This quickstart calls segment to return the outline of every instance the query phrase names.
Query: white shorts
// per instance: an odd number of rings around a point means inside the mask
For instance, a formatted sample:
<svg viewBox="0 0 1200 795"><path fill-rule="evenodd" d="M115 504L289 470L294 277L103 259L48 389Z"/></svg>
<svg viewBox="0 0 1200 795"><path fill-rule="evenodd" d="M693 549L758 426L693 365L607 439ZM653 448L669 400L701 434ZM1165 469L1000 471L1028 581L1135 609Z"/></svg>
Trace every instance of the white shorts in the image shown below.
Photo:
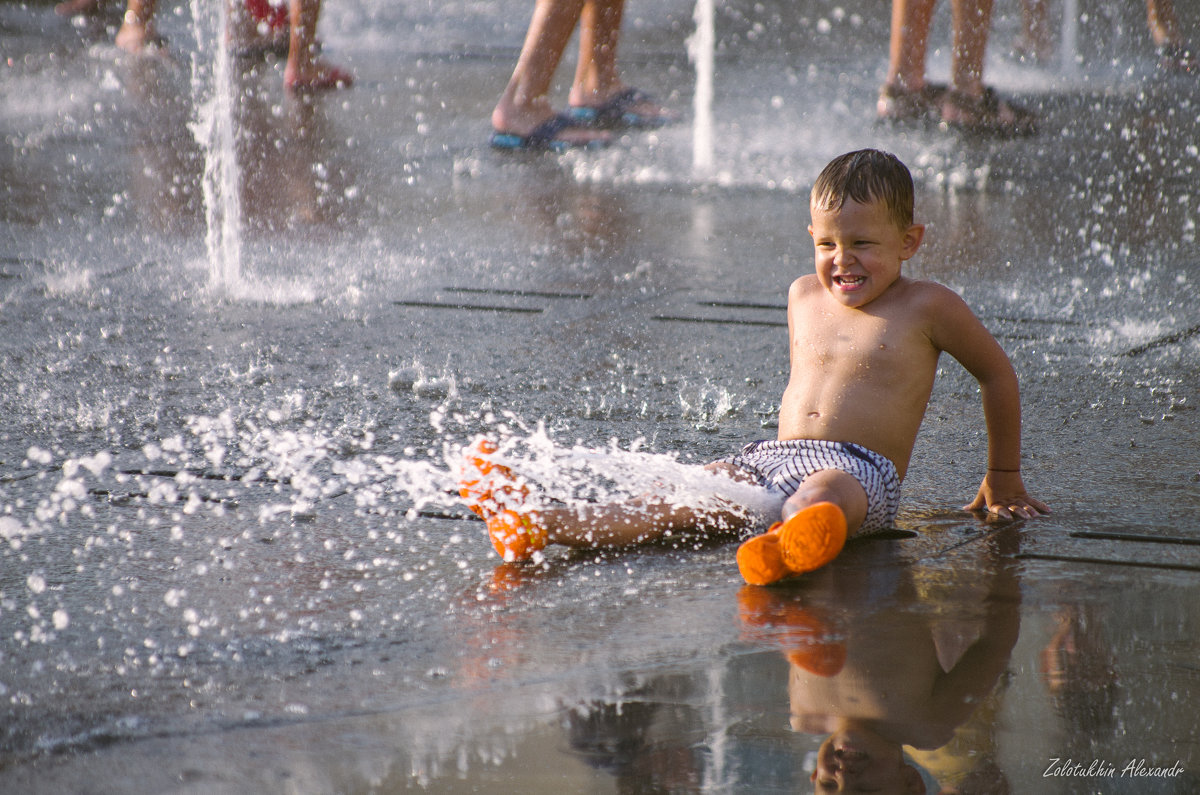
<svg viewBox="0 0 1200 795"><path fill-rule="evenodd" d="M739 453L720 460L746 472L769 491L777 492L785 498L796 492L807 477L819 471L834 470L844 471L856 478L866 492L868 504L867 514L858 534L879 532L891 527L899 505L900 481L894 464L885 457L857 444L820 440L798 439L794 440L764 440L747 444Z"/></svg>

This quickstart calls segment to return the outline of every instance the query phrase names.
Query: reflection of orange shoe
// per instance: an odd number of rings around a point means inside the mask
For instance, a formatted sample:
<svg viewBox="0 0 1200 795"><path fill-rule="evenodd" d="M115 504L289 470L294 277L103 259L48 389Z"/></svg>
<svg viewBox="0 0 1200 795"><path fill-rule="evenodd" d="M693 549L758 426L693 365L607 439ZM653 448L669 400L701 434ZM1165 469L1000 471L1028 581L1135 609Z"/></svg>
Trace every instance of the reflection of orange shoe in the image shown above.
<svg viewBox="0 0 1200 795"><path fill-rule="evenodd" d="M769 640L782 646L789 662L817 675L827 677L837 674L844 666L847 654L845 645L838 637L832 623L824 619L820 609L807 607L787 591L775 591L759 588L744 587L738 592L739 614L744 627L743 638L755 641Z"/></svg>
<svg viewBox="0 0 1200 795"><path fill-rule="evenodd" d="M503 563L495 567L486 585L488 595L496 600L501 600L525 586L533 578L531 572L538 572L542 570L536 567L516 566L509 563Z"/></svg>
<svg viewBox="0 0 1200 795"><path fill-rule="evenodd" d="M497 552L506 562L510 562L529 559L534 553L544 548L548 542L545 529L537 525L538 517L536 513L519 514L512 510L504 509L486 519L489 536Z"/></svg>
<svg viewBox="0 0 1200 795"><path fill-rule="evenodd" d="M504 509L520 508L528 496L528 487L519 482L508 467L494 462L488 457L498 451L497 444L481 437L467 449L459 484L461 497L466 501L470 509L484 519L488 519Z"/></svg>
<svg viewBox="0 0 1200 795"><path fill-rule="evenodd" d="M845 644L835 641L822 642L812 641L803 643L788 651L786 655L789 662L814 674L824 677L832 677L841 671L845 664L847 656Z"/></svg>
<svg viewBox="0 0 1200 795"><path fill-rule="evenodd" d="M829 563L839 554L845 543L847 530L844 513L834 503L822 502L805 508L784 522L772 526L768 532L750 539L740 546L736 555L739 570L746 582L755 585L767 585L788 577L815 570Z"/></svg>

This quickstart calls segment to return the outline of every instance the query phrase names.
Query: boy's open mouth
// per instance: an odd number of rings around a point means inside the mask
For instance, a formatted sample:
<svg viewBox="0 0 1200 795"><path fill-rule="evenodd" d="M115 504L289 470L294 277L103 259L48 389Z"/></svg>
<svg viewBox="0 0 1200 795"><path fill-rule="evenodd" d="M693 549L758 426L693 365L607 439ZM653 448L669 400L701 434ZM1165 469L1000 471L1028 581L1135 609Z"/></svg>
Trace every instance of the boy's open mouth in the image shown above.
<svg viewBox="0 0 1200 795"><path fill-rule="evenodd" d="M865 281L865 277L853 275L842 275L840 276L834 276L833 281L840 286L851 287L857 286Z"/></svg>

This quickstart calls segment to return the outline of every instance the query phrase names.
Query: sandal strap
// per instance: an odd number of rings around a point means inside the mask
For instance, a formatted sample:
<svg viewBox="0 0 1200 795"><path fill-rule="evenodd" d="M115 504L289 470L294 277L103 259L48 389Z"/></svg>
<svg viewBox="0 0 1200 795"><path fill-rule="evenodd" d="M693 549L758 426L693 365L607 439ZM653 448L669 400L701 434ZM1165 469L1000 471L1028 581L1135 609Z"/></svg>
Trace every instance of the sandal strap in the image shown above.
<svg viewBox="0 0 1200 795"><path fill-rule="evenodd" d="M944 102L968 118L944 122L965 131L984 134L1021 136L1033 134L1036 130L1037 115L1023 106L1007 100L991 87L985 87L983 94L978 97L953 89L946 92Z"/></svg>
<svg viewBox="0 0 1200 795"><path fill-rule="evenodd" d="M616 94L600 105L592 107L577 106L581 109L592 111L589 115L594 123L614 123L620 121L629 109L641 103L653 101L651 95L634 87L629 87Z"/></svg>
<svg viewBox="0 0 1200 795"><path fill-rule="evenodd" d="M574 120L568 115L564 113L558 113L540 124L526 136L527 145L534 147L546 146L555 140L562 130L575 125Z"/></svg>
<svg viewBox="0 0 1200 795"><path fill-rule="evenodd" d="M877 108L877 114L880 120L887 122L900 122L920 119L924 117L935 118L940 112L941 102L948 89L945 84L935 83L927 83L918 89L909 89L886 82L881 88Z"/></svg>

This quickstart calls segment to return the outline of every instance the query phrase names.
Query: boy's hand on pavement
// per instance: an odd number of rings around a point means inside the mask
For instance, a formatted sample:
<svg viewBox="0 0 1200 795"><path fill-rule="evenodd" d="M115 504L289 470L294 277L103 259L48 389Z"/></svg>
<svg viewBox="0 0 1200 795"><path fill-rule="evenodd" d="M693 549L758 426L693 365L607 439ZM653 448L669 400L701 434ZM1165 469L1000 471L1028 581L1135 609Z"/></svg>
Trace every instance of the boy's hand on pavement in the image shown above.
<svg viewBox="0 0 1200 795"><path fill-rule="evenodd" d="M987 510L991 514L1010 519L1023 519L1049 514L1050 510L1046 504L1030 496L1026 490L1019 472L1000 472L989 469L975 498L971 503L964 506L964 510L973 511Z"/></svg>

